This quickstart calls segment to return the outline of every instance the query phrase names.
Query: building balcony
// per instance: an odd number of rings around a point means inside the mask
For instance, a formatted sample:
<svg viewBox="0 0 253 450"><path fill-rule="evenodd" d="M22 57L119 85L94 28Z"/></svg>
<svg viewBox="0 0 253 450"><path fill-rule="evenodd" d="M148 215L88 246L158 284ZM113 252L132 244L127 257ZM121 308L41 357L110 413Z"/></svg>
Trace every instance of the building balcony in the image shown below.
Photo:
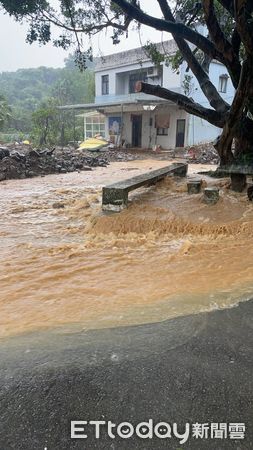
<svg viewBox="0 0 253 450"><path fill-rule="evenodd" d="M95 98L95 104L97 103L99 104L104 103L115 102L124 104L125 103L129 103L132 101L133 103L137 103L139 101L144 102L142 101L147 101L147 103L151 102L160 101L158 102L165 101L159 97L154 96L143 93L133 93L129 94L117 95L113 94L97 96ZM172 88L173 91L176 92L180 93L181 88L176 87L178 88Z"/></svg>

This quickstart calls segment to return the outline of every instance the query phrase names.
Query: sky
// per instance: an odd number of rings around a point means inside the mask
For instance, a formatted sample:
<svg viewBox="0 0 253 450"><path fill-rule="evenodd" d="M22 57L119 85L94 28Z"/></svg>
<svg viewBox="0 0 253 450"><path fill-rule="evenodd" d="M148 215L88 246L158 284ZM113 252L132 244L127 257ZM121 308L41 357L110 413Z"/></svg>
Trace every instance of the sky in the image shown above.
<svg viewBox="0 0 253 450"><path fill-rule="evenodd" d="M64 67L64 60L68 55L71 50L65 51L63 49L55 48L51 43L44 46L40 46L35 43L31 45L25 42L26 36L27 25L18 23L14 19L0 11L0 72L7 71L14 71L20 68L29 68L42 66L55 67ZM162 38L167 39L171 36L168 34L161 37L161 33L147 27L142 27L140 33L130 29L134 26L130 26L129 38L123 37L120 44L116 46L112 44L112 40L110 37L112 33L110 29L94 37L92 41L93 52L94 56L105 55L137 47L149 40L156 42L160 42ZM149 13L155 14L157 10L157 1L149 0L147 9Z"/></svg>

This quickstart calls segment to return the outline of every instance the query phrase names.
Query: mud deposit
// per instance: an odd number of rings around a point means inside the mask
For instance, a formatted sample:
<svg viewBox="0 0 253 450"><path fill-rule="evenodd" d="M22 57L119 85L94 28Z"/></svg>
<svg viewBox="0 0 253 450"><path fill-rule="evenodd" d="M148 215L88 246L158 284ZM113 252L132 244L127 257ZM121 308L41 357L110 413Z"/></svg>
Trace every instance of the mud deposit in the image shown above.
<svg viewBox="0 0 253 450"><path fill-rule="evenodd" d="M168 161L147 161L114 162L107 168L100 167L91 172L74 173L22 180L9 180L1 183L0 222L1 250L0 271L0 337L7 336L42 328L68 326L71 331L159 321L175 316L231 306L250 297L253 289L253 207L244 194L237 194L227 190L227 180L216 180L200 175L206 185L217 184L220 188L221 199L216 205L208 206L202 202L202 194L189 196L187 192L186 179L167 179L153 187L134 191L130 196L131 203L128 209L119 214L105 215L101 213L101 188L104 184L167 165ZM195 176L192 172L204 169L199 165L190 167L190 178Z"/></svg>

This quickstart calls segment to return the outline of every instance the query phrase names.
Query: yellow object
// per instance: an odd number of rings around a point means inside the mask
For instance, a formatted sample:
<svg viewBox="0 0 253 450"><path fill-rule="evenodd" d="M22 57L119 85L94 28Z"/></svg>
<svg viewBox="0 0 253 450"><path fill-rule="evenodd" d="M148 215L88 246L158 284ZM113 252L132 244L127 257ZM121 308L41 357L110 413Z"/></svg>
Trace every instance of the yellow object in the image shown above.
<svg viewBox="0 0 253 450"><path fill-rule="evenodd" d="M26 140L25 139L22 143L26 145L30 145L30 141Z"/></svg>
<svg viewBox="0 0 253 450"><path fill-rule="evenodd" d="M96 150L108 145L108 142L106 140L97 138L89 138L87 139L81 143L78 149L80 150L84 149L89 150Z"/></svg>

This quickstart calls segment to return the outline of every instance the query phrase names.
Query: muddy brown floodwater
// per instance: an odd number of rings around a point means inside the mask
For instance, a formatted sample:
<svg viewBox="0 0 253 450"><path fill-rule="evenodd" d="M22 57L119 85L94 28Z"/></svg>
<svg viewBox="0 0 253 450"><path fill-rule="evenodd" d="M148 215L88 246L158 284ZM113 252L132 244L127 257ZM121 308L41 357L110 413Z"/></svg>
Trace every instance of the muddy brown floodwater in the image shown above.
<svg viewBox="0 0 253 450"><path fill-rule="evenodd" d="M1 183L0 222L1 249L0 272L0 337L7 336L53 326L60 332L62 325L68 326L70 331L160 321L174 316L230 306L251 297L253 289L253 205L247 201L246 195L233 193L227 189L227 181L201 176L207 185L218 184L221 190L221 198L218 204L209 207L203 203L201 194L189 196L186 191L186 179L167 179L150 188L134 191L130 196L131 203L128 209L119 214L101 214L101 186L112 181L130 177L148 170L168 165L167 161L137 161L113 163L107 168L97 168L91 172L74 173L22 180L12 180ZM203 166L190 167L190 177Z"/></svg>

